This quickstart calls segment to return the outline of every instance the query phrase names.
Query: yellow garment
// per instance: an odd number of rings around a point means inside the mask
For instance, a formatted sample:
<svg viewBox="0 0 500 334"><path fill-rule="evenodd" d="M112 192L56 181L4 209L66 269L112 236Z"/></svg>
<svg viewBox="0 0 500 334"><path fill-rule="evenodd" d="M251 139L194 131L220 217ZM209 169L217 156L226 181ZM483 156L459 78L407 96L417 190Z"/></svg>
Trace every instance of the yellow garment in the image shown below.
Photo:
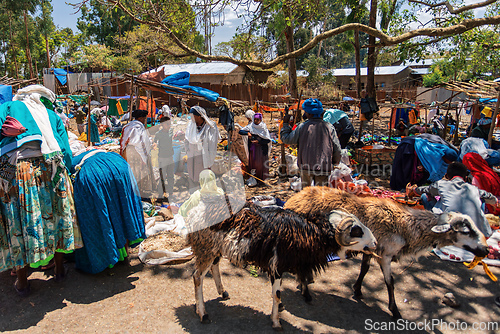
<svg viewBox="0 0 500 334"><path fill-rule="evenodd" d="M200 189L194 192L181 206L178 213L185 218L187 218L190 210L198 205L200 201L202 195L224 195L224 191L217 186L215 174L210 170L204 170L199 174Z"/></svg>
<svg viewBox="0 0 500 334"><path fill-rule="evenodd" d="M78 138L79 141L87 142L87 136L85 132L82 132L82 133Z"/></svg>
<svg viewBox="0 0 500 334"><path fill-rule="evenodd" d="M485 115L486 118L491 118L492 116L492 109L489 107L484 107L482 111L480 112Z"/></svg>
<svg viewBox="0 0 500 334"><path fill-rule="evenodd" d="M118 113L120 116L124 114L124 112L120 102L118 100L118 103L116 105Z"/></svg>
<svg viewBox="0 0 500 334"><path fill-rule="evenodd" d="M416 114L414 109L412 109L409 113L409 122L412 126L413 125L417 124L417 119Z"/></svg>

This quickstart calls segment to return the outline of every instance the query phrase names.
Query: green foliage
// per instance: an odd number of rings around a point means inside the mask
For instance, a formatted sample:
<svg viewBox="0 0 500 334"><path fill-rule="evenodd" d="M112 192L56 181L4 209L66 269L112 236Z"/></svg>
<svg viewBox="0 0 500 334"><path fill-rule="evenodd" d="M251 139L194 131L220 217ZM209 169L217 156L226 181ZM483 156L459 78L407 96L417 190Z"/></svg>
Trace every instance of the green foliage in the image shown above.
<svg viewBox="0 0 500 334"><path fill-rule="evenodd" d="M111 66L118 74L129 73L136 73L140 72L142 68L140 63L139 60L133 57L129 56L119 56L112 59Z"/></svg>
<svg viewBox="0 0 500 334"><path fill-rule="evenodd" d="M317 86L322 80L322 69L326 62L324 59L313 54L310 54L304 61L304 68L309 74L307 80L309 84L313 86Z"/></svg>
<svg viewBox="0 0 500 334"><path fill-rule="evenodd" d="M423 86L426 87L433 87L440 84L445 82L445 79L442 72L439 67L440 66L435 64L432 68L432 72L428 74L423 76Z"/></svg>
<svg viewBox="0 0 500 334"><path fill-rule="evenodd" d="M114 59L112 50L106 46L98 44L93 45L83 46L81 50L75 53L75 59L76 67L80 69L90 68L105 69L111 69Z"/></svg>
<svg viewBox="0 0 500 334"><path fill-rule="evenodd" d="M268 41L264 37L247 34L235 34L229 42L222 42L217 44L214 49L214 54L219 55L224 55L239 59L265 60L269 60L269 50L270 46Z"/></svg>

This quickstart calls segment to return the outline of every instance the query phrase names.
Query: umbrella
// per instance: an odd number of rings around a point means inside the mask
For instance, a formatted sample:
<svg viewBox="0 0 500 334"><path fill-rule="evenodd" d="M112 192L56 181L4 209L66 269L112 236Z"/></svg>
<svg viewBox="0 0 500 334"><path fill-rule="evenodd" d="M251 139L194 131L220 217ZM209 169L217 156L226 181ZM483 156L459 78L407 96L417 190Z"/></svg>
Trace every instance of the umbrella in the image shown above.
<svg viewBox="0 0 500 334"><path fill-rule="evenodd" d="M108 111L109 106L102 106L100 109L104 111Z"/></svg>
<svg viewBox="0 0 500 334"><path fill-rule="evenodd" d="M90 103L91 107L93 105L99 106L102 104L100 102L96 101L91 101Z"/></svg>

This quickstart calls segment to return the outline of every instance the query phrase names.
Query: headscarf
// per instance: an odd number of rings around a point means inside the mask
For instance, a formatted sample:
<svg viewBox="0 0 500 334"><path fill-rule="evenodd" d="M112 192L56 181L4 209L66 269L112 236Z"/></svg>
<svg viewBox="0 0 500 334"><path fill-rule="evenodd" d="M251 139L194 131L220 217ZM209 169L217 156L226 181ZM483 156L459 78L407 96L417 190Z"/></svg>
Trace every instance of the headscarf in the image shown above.
<svg viewBox="0 0 500 334"><path fill-rule="evenodd" d="M161 116L164 117L172 118L172 115L171 110L168 105L164 105L161 110Z"/></svg>
<svg viewBox="0 0 500 334"><path fill-rule="evenodd" d="M462 161L463 163L471 173L478 183L478 188L486 191L491 193L496 196L500 196L500 177L491 169L486 161L478 153L470 152L465 154ZM492 213L497 214L497 209L489 205L488 210Z"/></svg>
<svg viewBox="0 0 500 334"><path fill-rule="evenodd" d="M204 168L208 168L212 166L215 160L217 148L217 144L220 138L219 132L215 124L207 115L204 108L197 106L191 108L190 112L194 114L199 114L206 121L199 132L194 118L192 118L187 127L185 137L189 145L187 153L188 157L191 158L197 155L202 155L203 159Z"/></svg>
<svg viewBox="0 0 500 334"><path fill-rule="evenodd" d="M266 125L262 120L258 125L253 122L244 127L242 130L247 131L248 131L253 135L257 135L262 138L265 139L271 140L270 134L268 129ZM254 118L258 118L259 116L262 117L262 114L258 113L254 114Z"/></svg>
<svg viewBox="0 0 500 334"><path fill-rule="evenodd" d="M330 123L330 124L334 124L338 122L339 120L343 118L348 117L346 113L344 111L337 109L326 109L323 116L323 120Z"/></svg>
<svg viewBox="0 0 500 334"><path fill-rule="evenodd" d="M217 195L224 195L224 191L216 185L216 177L213 171L209 170L202 170L204 171L200 172L199 178L200 186L200 193L204 195L216 194Z"/></svg>
<svg viewBox="0 0 500 334"><path fill-rule="evenodd" d="M126 147L130 145L135 147L135 149L141 157L144 163L148 163L148 159L151 153L151 144L148 132L145 128L144 124L137 120L135 120L127 124L123 129L123 134L120 142L121 150L125 150Z"/></svg>
<svg viewBox="0 0 500 334"><path fill-rule="evenodd" d="M309 98L304 101L302 105L302 109L306 112L310 114L315 116L319 116L323 112L323 108L322 104L320 100L316 99Z"/></svg>
<svg viewBox="0 0 500 334"><path fill-rule="evenodd" d="M254 118L255 112L252 110L250 109L245 112L245 116L248 120L249 119L253 120Z"/></svg>
<svg viewBox="0 0 500 334"><path fill-rule="evenodd" d="M201 196L220 195L224 196L224 192L221 188L217 187L215 174L210 170L203 170L199 175L200 189L194 192L181 206L178 213L185 218L187 218L190 211L194 208L199 204L201 200Z"/></svg>

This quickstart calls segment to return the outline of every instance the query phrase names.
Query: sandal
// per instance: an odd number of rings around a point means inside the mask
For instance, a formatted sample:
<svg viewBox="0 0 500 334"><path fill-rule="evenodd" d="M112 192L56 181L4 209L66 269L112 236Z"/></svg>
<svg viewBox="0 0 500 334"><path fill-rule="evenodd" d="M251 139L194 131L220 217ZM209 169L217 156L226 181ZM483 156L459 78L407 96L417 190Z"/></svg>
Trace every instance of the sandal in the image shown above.
<svg viewBox="0 0 500 334"><path fill-rule="evenodd" d="M24 298L28 296L31 292L31 289L29 281L28 284L24 289L19 289L17 286L17 279L15 283L14 282L14 287L16 291L19 296Z"/></svg>

